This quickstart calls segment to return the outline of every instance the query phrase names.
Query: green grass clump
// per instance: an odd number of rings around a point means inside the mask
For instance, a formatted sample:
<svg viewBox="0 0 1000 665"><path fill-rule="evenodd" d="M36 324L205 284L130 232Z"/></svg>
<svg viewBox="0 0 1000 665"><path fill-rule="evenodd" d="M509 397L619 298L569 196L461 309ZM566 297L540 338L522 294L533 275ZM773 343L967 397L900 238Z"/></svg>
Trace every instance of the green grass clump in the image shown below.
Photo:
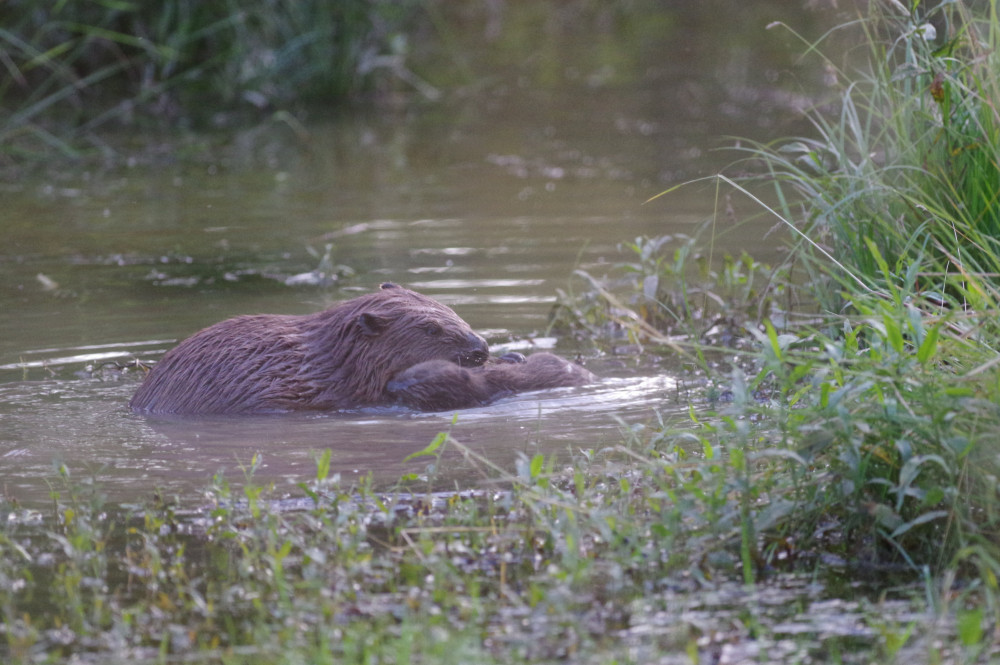
<svg viewBox="0 0 1000 665"><path fill-rule="evenodd" d="M757 320L761 313L788 307L787 271L760 262L745 253L738 257L724 255L719 262L712 260L711 250L702 249L702 237L714 227L706 224L693 238L682 234L637 239L618 245L624 259L612 265L613 272L598 278L583 270L577 270L573 276L582 280L582 287L576 287L574 280L567 289L557 289L557 301L550 315L550 327L564 334L576 336L581 345L626 340L640 346L647 343L672 345L677 343L719 340L736 341L733 334L748 320Z"/></svg>
<svg viewBox="0 0 1000 665"><path fill-rule="evenodd" d="M804 308L794 313L778 307L790 300L775 295L786 289L805 301L809 287L772 281L781 273L760 264L727 259L721 270L696 281L679 275L698 272L668 260L644 262L645 277L636 275L636 263L622 262L614 293L604 286L572 297L563 293L558 311L564 326L583 316L579 326L613 344L622 335L678 357L711 411L698 411L697 430L720 437L716 445L743 456L749 474L745 487L755 505L743 517L761 539L747 542L755 562L773 566L782 543L793 540L800 556L811 559L826 551L857 567L941 571L983 567L984 581L1000 573L996 536L1000 521L997 491L1000 467L987 446L1000 432L1000 403L995 388L1000 380L993 349L985 344L981 316L944 310L914 294L913 281L897 287L888 279L889 293L864 291L838 294L850 302L850 315L835 315ZM673 321L674 301L689 314L682 334L666 335L653 326ZM667 292L651 297L641 286L655 280ZM732 266L753 267L740 272L742 289L733 289ZM892 273L873 245L869 249L887 277ZM631 244L633 253L657 243ZM756 283L774 288L744 288Z"/></svg>
<svg viewBox="0 0 1000 665"><path fill-rule="evenodd" d="M917 1L909 11L899 3L871 4L869 13L841 29L859 31L867 47L864 68L853 77L838 69L843 91L836 107L811 114L816 136L739 148L751 156L738 166L758 173L739 184L724 175L719 178L778 218L794 241L786 263L775 271L759 265L743 283L768 287L734 292L728 280L694 266L695 252L671 253L655 242L636 243L627 250L640 260L622 262L617 273L578 294L561 294L563 321L595 333L614 331L682 355L713 410L697 414L698 431L711 433L745 473L740 517L743 559L772 566L795 559L820 571L833 562L867 578L895 571L931 577L946 587L957 577L978 595L994 627L1000 620L1000 465L994 443L1000 434L1000 333L996 324L1000 174L1000 61L1000 25L994 1L980 17L959 1L928 7ZM688 332L681 340L666 334L679 311ZM732 339L710 334L722 319L732 323ZM691 274L702 274L703 284L692 290ZM724 317L690 315L710 311Z"/></svg>
<svg viewBox="0 0 1000 665"><path fill-rule="evenodd" d="M840 28L859 32L866 47L850 52L844 67L825 59L827 70L836 73L839 96L834 113L816 112L810 116L816 135L746 148L767 171L783 218L793 221L811 242L826 248L854 274L874 286L886 280L866 243L870 240L890 265L902 262L920 272L919 289L942 291L954 287L948 276L997 273L1000 212L1000 28L995 0L989 1L985 16L976 15L963 2L915 3L908 10L900 3L871 3L870 14ZM820 53L821 44L810 44L810 53Z"/></svg>
<svg viewBox="0 0 1000 665"><path fill-rule="evenodd" d="M782 221L797 234L797 258L813 270L807 293L820 305L848 315L833 318L810 337L812 349L830 358L824 370L809 353L787 362L803 371L802 410L789 421L803 437L798 441L835 480L816 494L817 501L799 516L813 514L813 524L834 513L840 526L853 524L858 535L888 544L907 565L941 571L971 565L996 602L999 464L988 448L1000 429L997 360L1000 339L993 313L998 306L996 278L1000 271L1000 115L1000 25L994 0L978 15L963 2L874 4L852 27L859 29L868 48L861 74L837 73L843 85L837 112L811 115L818 136L751 148L773 188ZM853 504L854 520L836 509Z"/></svg>

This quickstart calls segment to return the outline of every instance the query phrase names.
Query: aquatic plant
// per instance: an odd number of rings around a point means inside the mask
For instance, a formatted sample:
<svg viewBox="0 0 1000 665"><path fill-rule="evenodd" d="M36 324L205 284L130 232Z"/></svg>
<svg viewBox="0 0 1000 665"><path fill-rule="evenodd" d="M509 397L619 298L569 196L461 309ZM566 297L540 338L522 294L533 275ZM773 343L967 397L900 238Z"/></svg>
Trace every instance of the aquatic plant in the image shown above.
<svg viewBox="0 0 1000 665"><path fill-rule="evenodd" d="M848 315L829 319L822 334L813 331L807 338L831 363L825 370L812 359L782 360L812 377L800 393L812 397L794 416L806 446L837 479L815 495L814 524L852 502L855 518L838 525L853 524L857 534L887 544L914 569L925 565L939 571L970 564L995 595L997 510L996 481L1000 469L984 447L1000 426L1000 405L995 398L997 331L991 312L997 305L998 247L996 243L1000 173L1000 78L996 62L1000 31L995 1L981 17L959 1L932 6L872 5L871 14L856 23L870 47L862 75L837 71L843 86L838 113L811 115L818 136L746 148L763 168L777 200L780 220L797 235L795 257L813 271L808 293L820 304Z"/></svg>

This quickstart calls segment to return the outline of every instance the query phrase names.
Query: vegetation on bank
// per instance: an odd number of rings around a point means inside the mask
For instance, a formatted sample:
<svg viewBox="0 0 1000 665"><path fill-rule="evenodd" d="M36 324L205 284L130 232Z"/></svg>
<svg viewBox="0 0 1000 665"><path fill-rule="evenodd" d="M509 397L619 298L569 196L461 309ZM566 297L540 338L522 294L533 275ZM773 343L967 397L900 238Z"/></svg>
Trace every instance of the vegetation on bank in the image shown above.
<svg viewBox="0 0 1000 665"><path fill-rule="evenodd" d="M170 2L43 2L21 0L0 4L0 45L4 75L0 81L0 145L8 156L49 152L73 156L97 139L100 127L136 124L144 129L208 124L242 109L279 111L292 102L320 101L330 105L366 88L372 71L391 71L411 77L405 66L407 46L402 31L418 3L380 0L308 0L292 3L269 0L248 3L181 0Z"/></svg>
<svg viewBox="0 0 1000 665"><path fill-rule="evenodd" d="M844 511L837 522L887 547L892 559L937 571L958 570L974 575L988 595L996 626L1000 468L993 443L1000 428L997 357L1000 340L996 323L1000 217L1000 67L1000 25L995 0L979 18L963 3L915 4L911 12L898 3L873 6L871 19L861 24L871 48L862 79L839 72L843 87L837 115L813 115L818 137L751 148L749 157L764 164L781 220L800 236L792 256L808 269L803 291L823 308L822 323L787 330L795 337L783 348L771 337L765 345L765 374L779 382L797 372L796 380L784 382L795 407L786 425L808 461L824 465L836 481L822 490L823 502L800 513L810 526L832 506Z"/></svg>
<svg viewBox="0 0 1000 665"><path fill-rule="evenodd" d="M427 479L403 478L398 488L344 487L330 474L326 455L297 498L280 497L254 481L252 465L239 487L216 477L199 509L165 500L138 507L109 506L64 468L45 511L5 504L0 529L0 656L7 662L264 662L651 662L671 655L694 662L728 660L878 662L975 662L995 658L995 636L1000 626L997 436L1000 418L994 217L998 175L995 114L1000 30L994 1L981 19L954 1L912 14L898 5L858 22L871 46L864 79L839 71L842 91L835 114L813 116L818 136L747 147L741 170L764 175L727 185L752 198L796 239L785 264L771 268L745 256L718 262L705 259L711 239L641 238L623 246L624 261L608 276L580 274L561 299L555 324L603 347L627 340L651 354L663 348L680 355L686 382L703 387L705 402L692 408L690 420L626 429L621 445L555 457L522 458L513 470L497 468L444 433L417 456L429 460ZM797 632L763 610L757 588L800 571L833 587L837 577L872 581L874 593L851 609L851 629ZM481 469L495 489L435 493L435 465L458 458ZM732 581L744 592L729 615L706 598ZM900 595L920 611L893 618L883 607Z"/></svg>
<svg viewBox="0 0 1000 665"><path fill-rule="evenodd" d="M718 178L738 196L748 196L794 240L786 262L773 270L744 257L711 274L691 260L693 246L668 239L641 240L628 247L638 258L620 265L618 293L606 285L563 299L562 318L597 333L591 322L613 320L633 340L689 342L689 360L714 383L729 386L732 400L713 417L699 416L699 431L726 431L720 446L747 467L745 526L756 538L743 544L745 565L759 554L768 565L779 555L835 555L863 569L906 569L948 581L957 577L986 613L991 631L1000 628L1000 503L1000 465L995 444L1000 428L1000 338L996 324L998 259L997 222L1000 217L1000 25L994 0L983 17L973 15L963 3L874 4L870 16L842 29L861 29L869 47L860 77L826 62L841 83L835 111L813 113L814 136L741 146L743 179ZM726 375L718 357L734 345L718 336L725 328L738 347L752 346ZM809 53L821 54L821 44L810 44Z"/></svg>
<svg viewBox="0 0 1000 665"><path fill-rule="evenodd" d="M707 426L702 432L660 432L650 439L637 430L611 450L578 452L569 459L523 457L512 472L493 467L489 461L443 434L418 455L430 460L428 484L409 478L407 487L376 491L367 483L345 488L329 472L329 453L318 457L316 477L301 484L298 498L284 498L253 480L253 464L238 486L217 477L193 510L165 500L131 508L105 505L96 487L71 478L66 468L54 484L51 507L38 511L5 505L0 564L0 652L7 663L101 662L320 663L501 663L520 662L645 663L669 656L683 662L711 662L719 655L765 662L805 662L837 653L846 663L888 662L915 651L925 658L958 662L987 653L991 643L975 588L955 595L928 578L923 590L935 600L926 627L913 639L912 615L928 609L904 592L885 597L886 572L870 597L839 604L831 616L809 608L817 588L793 577L754 588L778 570L755 562L759 503L767 495L754 461L738 451L751 449L755 437L747 431L738 448L728 427ZM454 451L499 483L494 489L432 493L434 468L454 461ZM793 541L774 564L790 570L800 566ZM810 561L805 569L832 568L831 587L849 566ZM787 621L802 625L789 640ZM956 616L957 628L935 617Z"/></svg>

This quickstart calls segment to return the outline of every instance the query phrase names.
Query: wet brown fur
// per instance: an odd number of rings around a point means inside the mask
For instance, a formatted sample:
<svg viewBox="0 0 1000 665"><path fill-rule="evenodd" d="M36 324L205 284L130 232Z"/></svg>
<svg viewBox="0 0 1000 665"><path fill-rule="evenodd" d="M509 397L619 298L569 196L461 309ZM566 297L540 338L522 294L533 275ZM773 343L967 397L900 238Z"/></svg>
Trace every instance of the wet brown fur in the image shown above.
<svg viewBox="0 0 1000 665"><path fill-rule="evenodd" d="M465 366L481 365L489 355L486 342L449 308L425 296L391 284L384 284L379 291L343 302L324 311L302 316L268 315L241 316L215 324L187 338L163 357L134 395L129 406L137 412L195 414L347 409L391 403L393 397L386 394L386 383L402 370L427 360L441 360Z"/></svg>
<svg viewBox="0 0 1000 665"><path fill-rule="evenodd" d="M387 385L387 389L399 404L422 411L440 411L485 405L503 396L536 390L584 385L595 381L596 377L586 369L551 353L541 352L525 358L517 353L479 367L463 367L449 361L433 360L418 364L396 375Z"/></svg>

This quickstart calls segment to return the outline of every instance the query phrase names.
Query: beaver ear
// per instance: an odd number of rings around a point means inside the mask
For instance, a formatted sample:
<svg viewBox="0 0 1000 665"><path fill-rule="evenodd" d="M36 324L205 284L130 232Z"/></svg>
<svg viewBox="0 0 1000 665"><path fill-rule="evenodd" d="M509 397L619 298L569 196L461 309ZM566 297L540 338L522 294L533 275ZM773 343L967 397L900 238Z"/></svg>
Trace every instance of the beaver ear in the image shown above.
<svg viewBox="0 0 1000 665"><path fill-rule="evenodd" d="M363 334L369 336L377 336L390 324L388 319L377 315L365 312L360 314L357 319L358 326Z"/></svg>
<svg viewBox="0 0 1000 665"><path fill-rule="evenodd" d="M400 288L397 284L390 282L385 282L380 285L380 289L382 290L395 289Z"/></svg>

